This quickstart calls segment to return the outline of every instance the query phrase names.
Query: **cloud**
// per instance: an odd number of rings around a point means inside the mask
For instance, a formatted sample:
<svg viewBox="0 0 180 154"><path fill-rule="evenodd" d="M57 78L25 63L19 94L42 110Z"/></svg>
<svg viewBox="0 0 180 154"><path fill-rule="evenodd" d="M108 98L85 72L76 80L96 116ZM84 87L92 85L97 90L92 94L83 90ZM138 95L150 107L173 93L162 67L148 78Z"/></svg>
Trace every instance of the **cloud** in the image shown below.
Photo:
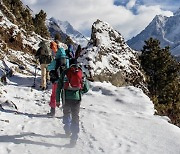
<svg viewBox="0 0 180 154"><path fill-rule="evenodd" d="M160 14L169 16L173 13L169 11L165 11L158 5L153 6L139 5L135 5L136 0L130 0L127 5L121 6L114 5L114 0L57 0L23 0L24 3L29 5L31 9L35 11L35 13L39 12L41 8L48 14L48 18L53 17L63 21L68 21L72 24L74 28L85 34L90 34L92 24L98 19L102 20L109 23L113 27L117 30L127 39L128 39L137 34L146 27L149 23L154 17L155 15ZM137 12L136 15L128 8L135 7Z"/></svg>
<svg viewBox="0 0 180 154"><path fill-rule="evenodd" d="M130 9L135 6L136 0L130 0L126 5L127 8Z"/></svg>
<svg viewBox="0 0 180 154"><path fill-rule="evenodd" d="M37 0L23 0L21 1L27 5L33 5L37 3Z"/></svg>

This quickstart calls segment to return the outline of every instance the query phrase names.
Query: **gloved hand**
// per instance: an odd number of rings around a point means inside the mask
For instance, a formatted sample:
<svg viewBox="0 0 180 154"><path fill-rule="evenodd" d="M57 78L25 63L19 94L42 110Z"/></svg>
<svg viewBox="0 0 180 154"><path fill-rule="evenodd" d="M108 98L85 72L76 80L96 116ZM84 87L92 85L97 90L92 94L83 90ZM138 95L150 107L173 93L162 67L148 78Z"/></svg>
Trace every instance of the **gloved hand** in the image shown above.
<svg viewBox="0 0 180 154"><path fill-rule="evenodd" d="M59 103L61 102L56 102L56 107L58 107L59 108L61 104Z"/></svg>

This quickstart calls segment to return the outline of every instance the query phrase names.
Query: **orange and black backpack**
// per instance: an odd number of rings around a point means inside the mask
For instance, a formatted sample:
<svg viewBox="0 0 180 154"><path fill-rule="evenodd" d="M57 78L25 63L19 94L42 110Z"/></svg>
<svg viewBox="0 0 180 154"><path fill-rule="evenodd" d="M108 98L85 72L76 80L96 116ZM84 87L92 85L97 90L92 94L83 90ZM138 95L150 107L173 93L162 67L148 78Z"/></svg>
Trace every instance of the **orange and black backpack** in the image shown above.
<svg viewBox="0 0 180 154"><path fill-rule="evenodd" d="M58 49L58 44L54 41L53 40L50 44L50 47L54 53L55 55Z"/></svg>

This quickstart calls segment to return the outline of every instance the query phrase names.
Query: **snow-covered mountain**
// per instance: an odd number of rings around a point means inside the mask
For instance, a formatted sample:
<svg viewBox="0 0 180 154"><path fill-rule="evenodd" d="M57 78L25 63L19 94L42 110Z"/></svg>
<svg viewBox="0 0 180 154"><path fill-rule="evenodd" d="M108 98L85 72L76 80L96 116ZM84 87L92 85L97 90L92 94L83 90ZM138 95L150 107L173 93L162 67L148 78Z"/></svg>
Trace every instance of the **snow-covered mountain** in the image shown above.
<svg viewBox="0 0 180 154"><path fill-rule="evenodd" d="M174 15L170 17L166 17L161 15L157 15L147 27L140 33L138 35L127 41L127 44L132 48L136 50L140 50L142 49L144 44L144 40L146 40L150 38L150 37L157 38L159 41L160 39L161 45L162 47L169 46L171 47L171 51L173 55L180 55L180 8L178 11L174 13Z"/></svg>
<svg viewBox="0 0 180 154"><path fill-rule="evenodd" d="M106 23L98 21L93 24L91 43L88 45L87 49L82 51L80 59L87 74L91 74L94 78L103 73L108 77L112 76L115 82L117 76L117 84L121 81L119 77L122 77L122 81L126 82L126 86L122 87L118 87L106 82L89 82L90 86L89 92L83 95L80 110L80 130L79 137L77 144L74 148L70 147L69 142L70 139L65 137L62 121L63 111L57 107L55 118L49 118L46 113L50 110L49 103L51 92L51 85L49 85L47 90L43 91L39 88L41 71L38 67L34 67L34 51L38 48L38 44L42 38L38 35L34 33L28 33L20 26L15 24L16 20L15 16L6 10L6 7L1 5L0 1L0 69L0 75L6 72L9 68L13 68L13 76L7 76L7 84L0 83L0 154L18 154L16 153L30 154L44 153L49 154L55 153L67 154L71 154L75 152L79 154L127 154L131 153L136 154L142 153L151 154L179 154L180 132L179 128L169 123L169 118L154 115L154 106L147 95L139 88L132 86L128 86L134 81L135 85L142 83L144 77L140 70L140 66L137 60L135 51L128 47L121 35ZM13 20L8 20L10 15ZM31 87L35 82L35 88ZM36 69L36 79L34 75Z"/></svg>
<svg viewBox="0 0 180 154"><path fill-rule="evenodd" d="M88 41L86 37L81 34L81 33L74 29L72 25L67 21L61 21L56 19L52 17L53 18L48 19L46 22L46 24L51 34L51 36L53 36L57 33L61 33L60 34L64 40L67 36L71 36L70 37L76 44L80 44L83 48L84 47L87 45Z"/></svg>
<svg viewBox="0 0 180 154"><path fill-rule="evenodd" d="M137 54L138 53L133 50L125 43L124 39L121 34L113 29L108 23L98 20L92 24L92 30L91 39L87 47L82 51L81 56L78 60L82 63L84 71L90 79L100 81L108 81L117 86L128 85L132 85L140 87L144 87L144 76L140 69L140 63L138 62L138 58Z"/></svg>

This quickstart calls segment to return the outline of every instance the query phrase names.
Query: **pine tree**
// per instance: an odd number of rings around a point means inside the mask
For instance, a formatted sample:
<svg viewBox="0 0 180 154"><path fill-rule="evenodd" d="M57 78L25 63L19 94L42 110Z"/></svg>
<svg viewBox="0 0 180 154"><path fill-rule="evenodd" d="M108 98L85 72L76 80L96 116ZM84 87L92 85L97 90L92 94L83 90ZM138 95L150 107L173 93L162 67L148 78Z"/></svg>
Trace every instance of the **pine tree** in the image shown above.
<svg viewBox="0 0 180 154"><path fill-rule="evenodd" d="M148 88L153 96L156 96L157 94L157 90L158 70L158 61L157 54L159 53L160 49L160 42L157 40L155 40L151 38L147 41L145 41L145 45L146 44L143 48L142 52L141 59L142 66L148 76Z"/></svg>
<svg viewBox="0 0 180 154"><path fill-rule="evenodd" d="M21 12L22 17L24 21L24 28L28 31L34 31L33 19L31 14L29 10L30 9L25 8L24 11Z"/></svg>
<svg viewBox="0 0 180 154"><path fill-rule="evenodd" d="M35 32L45 38L50 37L50 35L47 28L45 24L46 16L47 16L45 12L42 10L37 14L36 13L34 20L33 19L35 30Z"/></svg>
<svg viewBox="0 0 180 154"><path fill-rule="evenodd" d="M180 126L180 123L176 121L180 120L180 110L179 106L180 102L180 65L173 57L170 53L169 48L170 47L161 48L160 46L160 42L156 39L150 38L149 40L145 41L145 44L143 48L141 58L140 56L142 67L147 75L148 88L150 92L151 96L150 96L155 104L155 106L159 113L163 115L168 115L174 123Z"/></svg>
<svg viewBox="0 0 180 154"><path fill-rule="evenodd" d="M32 16L29 10L23 6L23 3L19 0L3 0L4 5L8 8L8 9L16 18L16 20L18 24L18 26L23 28L28 31L34 31L33 20L32 21ZM12 21L11 18L10 20Z"/></svg>

